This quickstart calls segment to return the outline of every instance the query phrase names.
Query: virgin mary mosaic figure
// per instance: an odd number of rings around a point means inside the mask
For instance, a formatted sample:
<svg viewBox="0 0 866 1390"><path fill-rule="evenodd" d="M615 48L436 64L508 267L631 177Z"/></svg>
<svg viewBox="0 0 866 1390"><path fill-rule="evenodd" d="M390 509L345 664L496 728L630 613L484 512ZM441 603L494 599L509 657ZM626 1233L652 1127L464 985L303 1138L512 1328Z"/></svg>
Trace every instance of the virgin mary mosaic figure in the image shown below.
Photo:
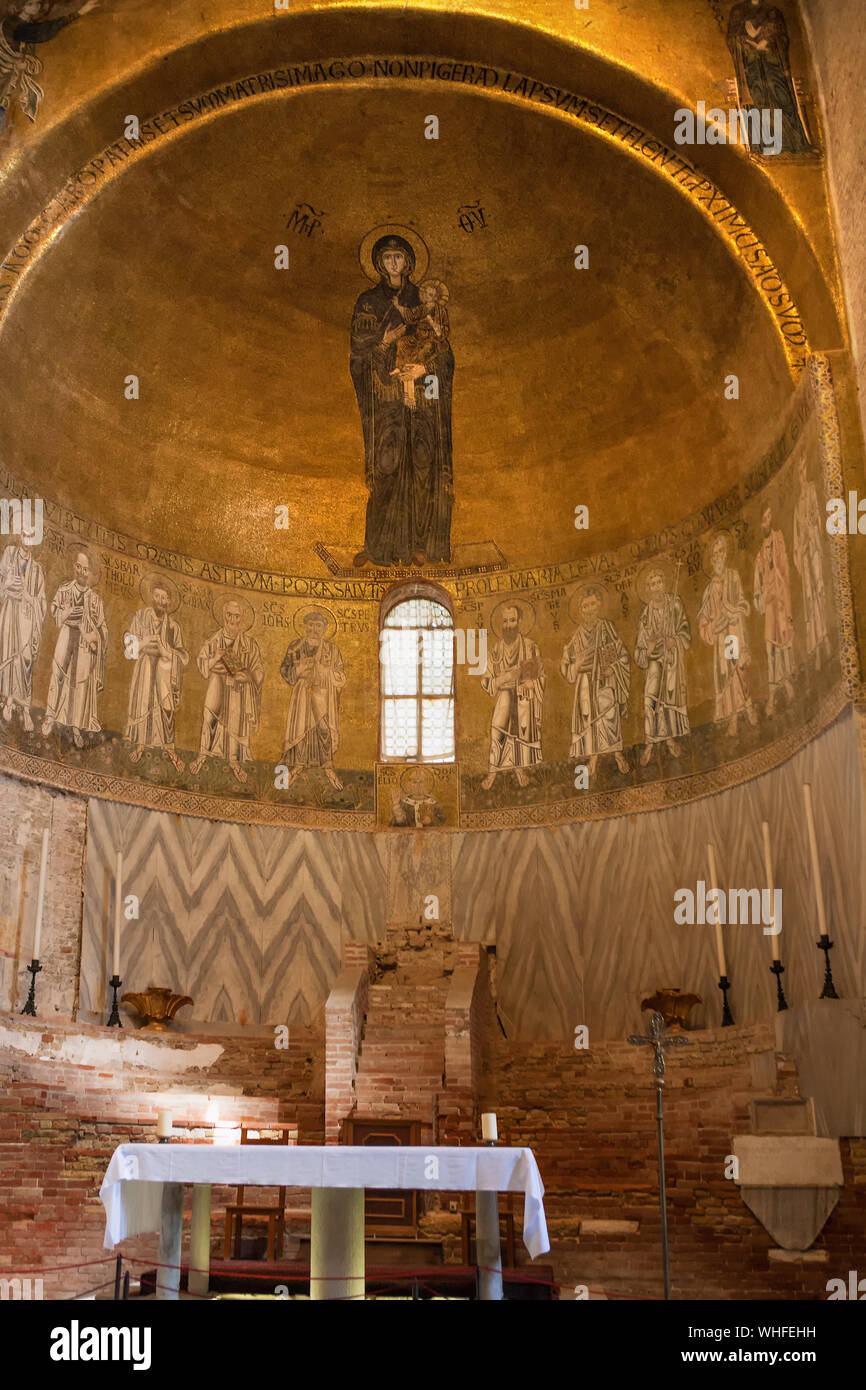
<svg viewBox="0 0 866 1390"><path fill-rule="evenodd" d="M368 492L364 546L352 562L358 569L368 564L384 566L448 562L451 556L452 468L451 407L454 366L448 317L440 307L447 301L447 288L438 281L424 281L429 255L423 240L409 228L381 227L367 235L360 249L361 264L372 283L355 301L351 332L350 369L362 422L365 451L365 479Z"/></svg>

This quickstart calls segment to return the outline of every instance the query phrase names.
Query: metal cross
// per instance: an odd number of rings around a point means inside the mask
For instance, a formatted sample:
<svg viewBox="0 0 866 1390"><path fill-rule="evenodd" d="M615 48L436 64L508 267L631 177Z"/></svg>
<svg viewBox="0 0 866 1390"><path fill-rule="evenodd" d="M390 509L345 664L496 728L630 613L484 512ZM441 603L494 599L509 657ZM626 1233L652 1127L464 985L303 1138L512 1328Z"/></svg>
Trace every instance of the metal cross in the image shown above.
<svg viewBox="0 0 866 1390"><path fill-rule="evenodd" d="M627 1040L631 1045L648 1045L654 1048L653 1074L656 1078L657 1094L657 1130L659 1189L662 1235L662 1244L665 1299L669 1301L671 1294L669 1248L666 1201L662 1089L664 1085L665 1061L665 1052L669 1046L685 1045L688 1041L685 1037L669 1034L665 1027L662 1014L656 1010L651 1017L648 1035L630 1035Z"/></svg>
<svg viewBox="0 0 866 1390"><path fill-rule="evenodd" d="M652 1015L649 1026L649 1035L630 1035L627 1040L630 1044L652 1046L655 1050L653 1073L660 1087L664 1085L665 1063L665 1052L668 1047L686 1045L689 1040L685 1037L669 1033L665 1028L663 1016L656 1010Z"/></svg>

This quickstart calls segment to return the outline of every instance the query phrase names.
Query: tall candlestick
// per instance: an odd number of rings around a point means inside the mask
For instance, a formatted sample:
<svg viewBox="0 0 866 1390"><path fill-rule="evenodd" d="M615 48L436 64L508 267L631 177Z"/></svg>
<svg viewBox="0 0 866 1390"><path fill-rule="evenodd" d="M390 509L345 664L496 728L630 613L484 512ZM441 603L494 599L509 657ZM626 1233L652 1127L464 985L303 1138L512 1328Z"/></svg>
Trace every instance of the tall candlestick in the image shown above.
<svg viewBox="0 0 866 1390"><path fill-rule="evenodd" d="M122 890L122 852L117 850L116 859L115 890L114 919L113 954L113 977L119 977L120 930Z"/></svg>
<svg viewBox="0 0 866 1390"><path fill-rule="evenodd" d="M715 890L714 895L717 908L717 920L715 924L715 933L717 956L720 977L726 977L727 973L721 919L721 912L719 900L717 874L714 847L712 843L708 843L707 848L709 864L709 874L711 889Z"/></svg>
<svg viewBox="0 0 866 1390"><path fill-rule="evenodd" d="M773 871L770 842L769 825L766 821L762 825L765 866L770 907L773 914L772 925L775 929L775 911ZM774 961L780 961L779 932L770 936Z"/></svg>
<svg viewBox="0 0 866 1390"><path fill-rule="evenodd" d="M804 783L803 788L813 874L813 880L820 935L827 936L827 930L820 867L814 819L813 808L810 784Z"/></svg>
<svg viewBox="0 0 866 1390"><path fill-rule="evenodd" d="M42 836L40 874L38 888L35 925L33 951L32 958L38 960L40 955L42 923L47 875L47 867L49 834L48 829L43 829Z"/></svg>

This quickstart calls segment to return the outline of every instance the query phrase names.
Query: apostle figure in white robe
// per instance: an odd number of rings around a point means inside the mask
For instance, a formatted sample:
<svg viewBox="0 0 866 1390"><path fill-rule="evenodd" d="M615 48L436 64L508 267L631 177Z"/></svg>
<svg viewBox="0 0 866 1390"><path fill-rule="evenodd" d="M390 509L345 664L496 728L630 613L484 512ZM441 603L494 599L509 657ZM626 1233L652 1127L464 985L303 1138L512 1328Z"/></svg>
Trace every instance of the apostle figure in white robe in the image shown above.
<svg viewBox="0 0 866 1390"><path fill-rule="evenodd" d="M826 657L830 657L830 647L826 621L825 590L821 539L822 529L815 484L806 477L806 459L802 457L798 467L799 497L794 511L793 534L793 555L795 567L801 578L806 629L806 647L808 656L814 656L816 673L822 667L822 647Z"/></svg>
<svg viewBox="0 0 866 1390"><path fill-rule="evenodd" d="M750 694L747 671L751 659L746 628L746 619L751 606L744 594L740 577L736 570L727 566L728 538L722 534L714 539L710 553L712 574L702 596L698 619L699 632L702 640L713 648L713 659L715 702L715 719L718 723L727 720L727 735L735 736L740 714L744 712L753 726L757 721L757 714Z"/></svg>
<svg viewBox="0 0 866 1390"><path fill-rule="evenodd" d="M546 677L539 647L520 631L521 611L518 605L506 605L501 610L502 637L488 658L487 670L481 681L482 688L494 698L488 773L481 785L486 790L490 790L499 771L513 769L520 787L526 786L529 780L526 769L542 762L541 733L544 692Z"/></svg>
<svg viewBox="0 0 866 1390"><path fill-rule="evenodd" d="M792 616L789 567L784 538L781 532L772 528L772 509L767 505L762 515L763 542L756 558L754 574L754 602L756 610L764 616L765 640L768 668L769 696L766 709L768 715L772 715L780 687L784 688L789 701L793 701L794 690L791 678L794 667L793 647L794 631Z"/></svg>
<svg viewBox="0 0 866 1390"><path fill-rule="evenodd" d="M199 670L208 683L205 696L199 755L190 765L190 771L196 775L207 757L216 756L227 760L236 779L245 783L249 777L240 764L252 760L251 737L259 722L261 689L264 678L264 667L258 643L243 632L244 613L240 603L230 598L223 606L222 626L202 647L197 660Z"/></svg>
<svg viewBox="0 0 866 1390"><path fill-rule="evenodd" d="M32 548L21 533L15 543L6 546L0 559L0 712L4 721L9 722L16 707L20 712L23 727L26 732L32 732L34 726L30 712L33 671L40 643L47 604L43 569L33 556Z"/></svg>
<svg viewBox="0 0 866 1390"><path fill-rule="evenodd" d="M54 655L42 735L48 736L56 724L71 729L75 747L84 747L83 732L96 733L102 731L98 716L98 696L103 690L108 633L102 601L93 588L94 574L87 551L76 552L74 564L75 577L59 586L51 605L51 612L59 631Z"/></svg>
<svg viewBox="0 0 866 1390"><path fill-rule="evenodd" d="M619 770L626 774L630 769L623 752L622 719L628 704L630 673L628 654L612 622L601 617L601 593L594 588L583 593L579 606L580 622L563 652L560 668L562 676L575 687L572 721L571 757L587 761L589 777L594 774L600 754L613 753Z"/></svg>
<svg viewBox="0 0 866 1390"><path fill-rule="evenodd" d="M644 705L646 746L640 758L641 766L647 766L656 745L664 743L673 757L682 757L682 749L676 738L688 735L690 728L687 706L687 693L684 654L691 644L690 626L682 598L666 590L664 573L660 568L647 573L648 600L640 613L634 660L646 673L644 688Z"/></svg>
<svg viewBox="0 0 866 1390"><path fill-rule="evenodd" d="M306 614L303 619L305 634L289 644L281 666L281 676L292 689L287 719L282 762L289 770L289 784L305 769L321 767L330 784L339 790L343 785L332 765L339 742L339 714L340 694L347 680L339 647L324 637L329 622L326 613L316 610Z"/></svg>
<svg viewBox="0 0 866 1390"><path fill-rule="evenodd" d="M138 763L146 748L162 749L178 771L185 767L175 750L175 714L180 702L184 670L189 660L179 625L171 615L171 597L168 585L156 580L150 584L150 603L136 611L124 635L124 645L134 665L129 694L128 715L125 738L133 747L129 755L131 763Z"/></svg>

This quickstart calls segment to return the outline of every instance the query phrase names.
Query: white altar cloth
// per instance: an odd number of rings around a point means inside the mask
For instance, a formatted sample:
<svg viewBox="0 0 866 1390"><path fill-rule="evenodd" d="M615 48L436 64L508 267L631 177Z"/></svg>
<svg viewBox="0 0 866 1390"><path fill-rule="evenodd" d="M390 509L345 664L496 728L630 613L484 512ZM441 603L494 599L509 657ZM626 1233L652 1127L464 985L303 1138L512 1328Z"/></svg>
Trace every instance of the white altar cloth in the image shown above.
<svg viewBox="0 0 866 1390"><path fill-rule="evenodd" d="M544 1188L534 1156L529 1148L472 1147L219 1145L170 1143L124 1143L114 1151L99 1192L106 1211L105 1247L110 1248L127 1237L160 1229L162 1183L266 1186L516 1192L524 1192L523 1241L533 1259L550 1249L542 1199Z"/></svg>

